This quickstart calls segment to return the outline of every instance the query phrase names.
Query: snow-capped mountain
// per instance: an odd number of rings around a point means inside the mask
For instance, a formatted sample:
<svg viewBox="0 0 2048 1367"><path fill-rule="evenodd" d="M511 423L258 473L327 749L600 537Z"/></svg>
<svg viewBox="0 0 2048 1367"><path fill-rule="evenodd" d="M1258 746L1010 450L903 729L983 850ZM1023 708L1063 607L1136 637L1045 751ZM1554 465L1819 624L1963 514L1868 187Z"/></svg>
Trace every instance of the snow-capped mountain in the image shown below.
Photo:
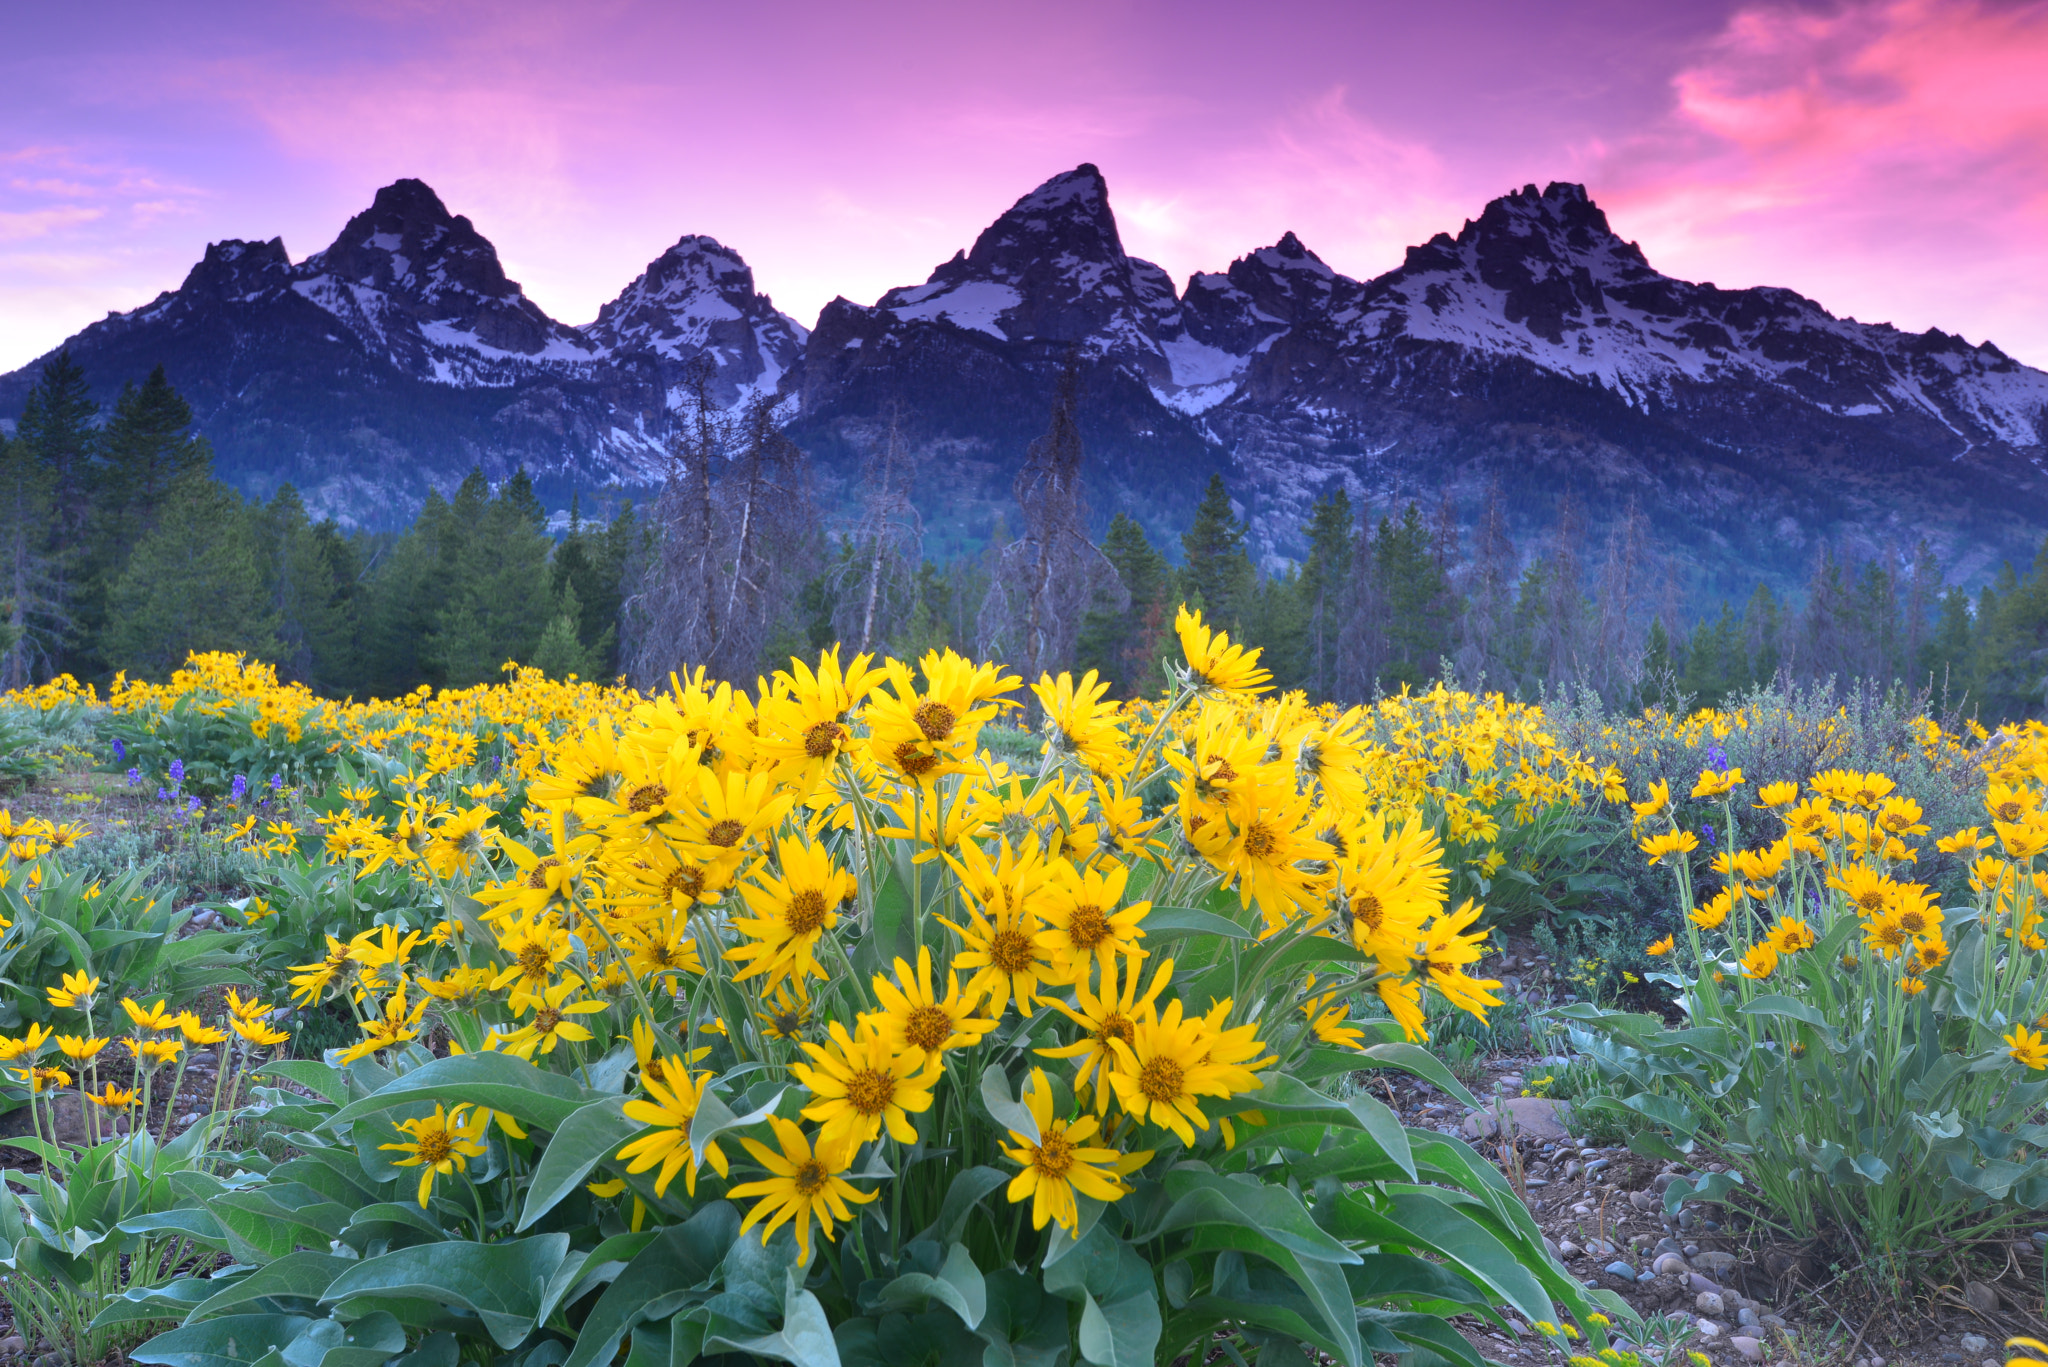
<svg viewBox="0 0 2048 1367"><path fill-rule="evenodd" d="M214 243L178 290L87 328L67 344L105 396L161 360L193 403L224 474L259 495L290 479L318 510L385 523L480 463L494 478L525 464L551 501L600 482L644 489L662 477L662 450L692 365L707 364L718 403L774 396L791 432L840 475L892 422L929 456L915 476L934 554L972 547L1009 513L1009 481L1064 369L1078 368L1094 511L1130 510L1170 545L1211 471L1224 474L1269 565L1296 555L1309 502L1339 486L1375 508L1448 499L1468 522L1488 484L1506 491L1519 533L1547 535L1568 492L1593 535L1632 501L1660 524L1693 593L1736 587L1757 570L1796 578L1822 540L1866 554L1928 538L1963 578L2030 552L2048 524L2048 377L1985 344L1844 319L1783 288L1728 290L1660 275L1577 185L1526 186L1367 281L1339 274L1292 234L1184 285L1124 249L1103 175L1085 164L1028 193L930 277L866 304L834 299L810 331L775 309L737 253L706 237L684 236L582 328L555 322L506 277L491 244L418 180L387 185L327 249L294 264L279 241ZM16 413L36 367L0 378L0 414Z"/></svg>
<svg viewBox="0 0 2048 1367"><path fill-rule="evenodd" d="M213 243L180 288L131 313L111 315L66 343L97 386L110 391L161 361L194 407L223 475L260 497L292 481L315 510L374 525L408 517L430 486L446 490L474 465L499 478L524 464L547 495L565 501L571 488L607 484L646 487L662 477L662 448L687 367L700 358L711 365L712 394L730 406L757 392L772 394L800 357L806 332L758 293L740 256L707 237L687 236L657 259L589 325L577 329L552 319L505 275L493 245L418 179L385 186L326 249L293 264L281 241ZM0 378L0 411L15 413L37 367Z"/></svg>

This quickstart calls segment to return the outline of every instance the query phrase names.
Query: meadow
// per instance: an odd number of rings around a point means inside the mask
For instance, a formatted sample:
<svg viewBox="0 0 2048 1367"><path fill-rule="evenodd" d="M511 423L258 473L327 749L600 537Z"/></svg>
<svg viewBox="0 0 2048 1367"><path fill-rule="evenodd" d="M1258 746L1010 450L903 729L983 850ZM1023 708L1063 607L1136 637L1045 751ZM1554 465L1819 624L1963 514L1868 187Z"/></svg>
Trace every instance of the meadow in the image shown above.
<svg viewBox="0 0 2048 1367"><path fill-rule="evenodd" d="M1665 1170L1655 1214L1824 1251L1868 1303L1910 1307L1963 1285L1992 1297L1982 1323L2016 1333L2042 1321L2048 1194L2048 726L1972 727L1896 692L1752 688L1716 710L1613 712L1588 695L1531 704L1435 686L1344 709L1274 693L1258 656L1182 609L1157 696L1119 703L1094 673L1024 679L942 650L911 662L827 652L742 690L695 675L649 693L506 665L501 683L353 704L322 698L241 655L195 655L164 684L48 682L0 702L0 767L13 793L0 904L0 1023L12 1158L0 1202L1 1288L26 1356L222 1367L985 1362L1483 1363L1483 1329L1561 1362L1667 1366L1726 1354L1693 1316L1650 1314L1545 1240L1518 1167L1396 1113L1378 1081L1396 1075L1479 1112L1445 1042L1485 1037L1512 1007L1492 966L1532 935L1572 968L1569 989L1523 1024L1568 1063L1533 1088ZM1811 1361L1788 1334L1762 1354Z"/></svg>

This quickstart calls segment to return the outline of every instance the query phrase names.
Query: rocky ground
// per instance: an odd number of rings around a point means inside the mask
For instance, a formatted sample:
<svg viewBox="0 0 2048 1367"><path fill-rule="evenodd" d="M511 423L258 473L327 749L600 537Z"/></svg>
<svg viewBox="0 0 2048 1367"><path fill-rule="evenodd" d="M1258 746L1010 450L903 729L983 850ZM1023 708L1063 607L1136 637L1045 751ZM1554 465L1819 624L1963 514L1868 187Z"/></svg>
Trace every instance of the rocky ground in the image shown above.
<svg viewBox="0 0 2048 1367"><path fill-rule="evenodd" d="M1525 1095L1530 1079L1558 1074L1565 1057L1500 1055L1473 1061L1469 1087L1489 1108L1475 1112L1424 1081L1380 1073L1370 1084L1410 1125L1457 1135L1494 1160L1518 1190L1564 1265L1588 1285L1613 1290L1646 1317L1664 1317L1666 1343L1677 1335L1716 1364L1810 1364L1839 1367L2002 1367L2004 1339L2019 1334L2047 1337L2048 1219L2009 1241L1958 1252L1938 1269L1939 1283L1898 1302L1875 1296L1852 1255L1818 1242L1799 1244L1777 1238L1737 1207L1689 1202L1672 1218L1664 1214L1663 1191L1676 1180L1706 1170L1644 1158L1621 1145L1589 1143L1567 1103ZM1561 1357L1544 1338L1517 1324L1514 1336L1474 1321L1462 1327L1487 1356L1509 1364L1558 1363ZM1507 957L1530 996L1539 995L1552 976L1533 947L1510 947Z"/></svg>

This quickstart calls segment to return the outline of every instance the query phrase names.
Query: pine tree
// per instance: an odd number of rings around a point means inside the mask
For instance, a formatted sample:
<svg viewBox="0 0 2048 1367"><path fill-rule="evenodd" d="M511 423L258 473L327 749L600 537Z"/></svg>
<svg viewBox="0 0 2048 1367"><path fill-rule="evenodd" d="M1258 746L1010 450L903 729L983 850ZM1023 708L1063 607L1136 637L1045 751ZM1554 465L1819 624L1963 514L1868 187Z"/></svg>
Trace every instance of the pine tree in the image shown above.
<svg viewBox="0 0 2048 1367"><path fill-rule="evenodd" d="M64 349L43 365L37 384L31 389L17 428L17 437L51 474L52 546L62 556L72 556L81 548L90 506L90 492L101 439L95 425L100 406L92 399L84 372Z"/></svg>
<svg viewBox="0 0 2048 1367"><path fill-rule="evenodd" d="M587 679L594 676L593 653L579 638L581 610L573 584L564 582L556 599L556 612L540 635L531 652L529 663L550 678L560 680L573 676Z"/></svg>
<svg viewBox="0 0 2048 1367"><path fill-rule="evenodd" d="M1781 642L1784 632L1784 612L1767 583L1759 582L1745 608L1743 619L1743 641L1750 664L1750 675L1754 682L1768 686L1776 680L1783 666Z"/></svg>
<svg viewBox="0 0 2048 1367"><path fill-rule="evenodd" d="M1209 625L1240 632L1240 614L1244 599L1254 584L1254 571L1245 549L1246 528L1233 514L1231 502L1220 474L1213 474L1189 528L1181 537L1185 562L1180 573L1181 597L1192 606L1200 606Z"/></svg>
<svg viewBox="0 0 2048 1367"><path fill-rule="evenodd" d="M0 439L0 618L4 618L4 630L0 630L0 688L26 687L55 660L64 625L63 584L49 543L53 477L49 468L34 455L26 442Z"/></svg>
<svg viewBox="0 0 2048 1367"><path fill-rule="evenodd" d="M1313 503L1305 532L1310 550L1296 584L1303 608L1304 628L1303 657L1295 672L1312 699L1332 697L1335 643L1345 614L1343 595L1351 577L1354 546L1353 511L1347 492L1341 485L1334 493Z"/></svg>
<svg viewBox="0 0 2048 1367"><path fill-rule="evenodd" d="M1652 619L1647 633L1641 667L1639 671L1635 704L1644 709L1667 705L1677 694L1677 672L1671 639L1660 616Z"/></svg>
<svg viewBox="0 0 2048 1367"><path fill-rule="evenodd" d="M161 677L182 664L189 652L215 650L243 651L267 660L277 655L276 614L268 598L254 519L238 494L202 473L190 470L167 489L154 528L138 542L110 596L104 653L137 674Z"/></svg>
<svg viewBox="0 0 2048 1367"><path fill-rule="evenodd" d="M328 691L343 688L352 674L354 630L351 597L338 580L331 527L327 535L312 525L296 490L289 484L282 486L259 518L260 539L279 645L275 661L282 677Z"/></svg>
<svg viewBox="0 0 2048 1367"><path fill-rule="evenodd" d="M555 616L549 560L552 547L544 531L544 514L522 469L486 504L466 535L448 538L456 547L446 600L435 620L426 645L426 653L449 687L465 687L497 679L503 662L527 660ZM474 504L476 497L467 480L450 511L457 521L465 504Z"/></svg>
<svg viewBox="0 0 2048 1367"><path fill-rule="evenodd" d="M360 674L365 691L378 697L396 697L423 683L439 683L443 679L423 646L446 601L453 572L443 548L455 538L455 512L436 490L429 492L411 528L385 547L374 563L363 607L364 648Z"/></svg>
<svg viewBox="0 0 2048 1367"><path fill-rule="evenodd" d="M1101 548L1128 597L1127 605L1119 609L1112 595L1101 594L1084 621L1076 647L1076 670L1093 669L1111 684L1115 696L1144 697L1165 684L1159 661L1167 651L1165 638L1171 631L1174 605L1168 603L1172 574L1168 559L1150 543L1138 521L1120 512L1112 519Z"/></svg>

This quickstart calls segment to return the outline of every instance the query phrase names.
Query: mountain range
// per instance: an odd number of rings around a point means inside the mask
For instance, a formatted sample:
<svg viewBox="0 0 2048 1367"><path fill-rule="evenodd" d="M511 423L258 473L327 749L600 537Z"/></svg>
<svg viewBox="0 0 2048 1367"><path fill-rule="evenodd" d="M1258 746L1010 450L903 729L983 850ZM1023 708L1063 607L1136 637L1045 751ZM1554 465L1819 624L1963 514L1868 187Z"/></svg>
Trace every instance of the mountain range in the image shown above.
<svg viewBox="0 0 2048 1367"><path fill-rule="evenodd" d="M1960 583L2030 554L2048 526L2048 374L1958 337L1847 320L1785 288L1723 289L1659 274L1577 184L1523 187L1369 281L1338 274L1292 234L1184 284L1124 250L1102 174L1086 164L1039 185L928 278L865 305L835 298L809 329L775 308L737 252L705 236L684 236L580 328L553 320L506 276L491 243L417 179L386 185L325 250L294 263L280 240L215 242L177 290L91 325L65 343L104 399L160 362L193 406L222 476L257 497L291 481L317 513L386 526L479 464L494 479L526 466L547 501L658 487L690 365L706 360L720 405L773 396L789 433L817 458L830 513L892 423L908 440L932 555L973 551L1010 516L1009 483L1066 367L1076 367L1090 502L1097 522L1122 509L1171 545L1212 472L1222 474L1268 566L1301 554L1300 527L1312 500L1340 486L1375 511L1448 502L1467 525L1496 486L1525 551L1553 531L1569 494L1596 560L1602 531L1637 506L1688 596L1743 592L1758 575L1795 583L1824 543L1847 555L1900 554L1925 538ZM0 413L17 414L40 363L0 377Z"/></svg>

